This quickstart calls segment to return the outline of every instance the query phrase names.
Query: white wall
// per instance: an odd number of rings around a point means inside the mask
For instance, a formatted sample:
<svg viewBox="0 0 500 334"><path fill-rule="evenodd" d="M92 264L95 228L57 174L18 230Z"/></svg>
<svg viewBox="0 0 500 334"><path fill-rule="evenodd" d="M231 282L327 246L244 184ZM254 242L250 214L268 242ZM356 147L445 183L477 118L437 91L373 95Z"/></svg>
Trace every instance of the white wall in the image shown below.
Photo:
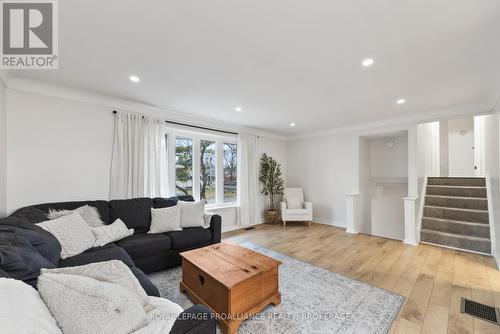
<svg viewBox="0 0 500 334"><path fill-rule="evenodd" d="M358 192L359 185L358 162L359 158L358 149L359 134L336 134L319 137L306 138L289 141L287 147L287 186L298 186L304 188L305 198L314 204L314 221L334 225L345 226L346 214L345 195Z"/></svg>
<svg viewBox="0 0 500 334"><path fill-rule="evenodd" d="M94 199L107 199L109 195L109 183L114 118L109 108L7 89L7 148L8 152L7 161L7 209L9 213L23 206L46 202Z"/></svg>
<svg viewBox="0 0 500 334"><path fill-rule="evenodd" d="M408 177L408 138L406 134L405 136L398 136L383 138L373 138L369 140L370 170L370 175L373 177ZM386 143L391 139L394 143L394 147L388 148Z"/></svg>
<svg viewBox="0 0 500 334"><path fill-rule="evenodd" d="M473 148L474 144L474 121L473 117L466 117L468 118L453 119L448 121L449 159L449 176L474 176L474 152Z"/></svg>
<svg viewBox="0 0 500 334"><path fill-rule="evenodd" d="M7 158L6 155L6 96L6 90L4 84L0 79L0 218L2 218L6 215L7 209L7 199L6 180L7 176L6 171L7 166L6 163Z"/></svg>
<svg viewBox="0 0 500 334"><path fill-rule="evenodd" d="M6 162L8 171L7 186L3 188L7 199L4 212L10 213L21 207L37 203L75 200L108 199L114 118L110 107L92 103L72 100L16 90L7 89L7 107L8 123L6 136L7 140L8 156L0 162ZM284 177L286 173L286 141L262 136L258 139L258 156L265 152L272 156L282 164ZM212 209L223 217L223 231L237 228L237 211L235 207ZM260 195L261 212L264 212L266 200ZM0 107L0 128L3 123L2 110ZM256 224L262 222L263 213ZM0 211L2 203L2 197L0 192ZM2 146L0 136L0 155ZM0 191L2 178L0 173Z"/></svg>
<svg viewBox="0 0 500 334"><path fill-rule="evenodd" d="M449 147L448 124L448 120L443 120L439 122L439 150L440 160L439 158L440 166L440 171L439 176L445 177L449 175Z"/></svg>

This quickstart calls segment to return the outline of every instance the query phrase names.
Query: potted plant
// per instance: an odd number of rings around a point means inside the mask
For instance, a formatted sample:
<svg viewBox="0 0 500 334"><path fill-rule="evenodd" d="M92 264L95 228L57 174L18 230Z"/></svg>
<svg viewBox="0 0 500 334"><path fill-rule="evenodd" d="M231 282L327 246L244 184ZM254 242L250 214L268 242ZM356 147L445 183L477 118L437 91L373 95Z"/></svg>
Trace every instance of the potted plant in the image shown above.
<svg viewBox="0 0 500 334"><path fill-rule="evenodd" d="M264 153L260 160L260 169L259 180L262 185L261 193L269 197L269 208L266 212L266 223L280 223L280 217L279 210L275 209L275 202L278 196L283 194L284 186L284 182L281 170L281 165L271 157Z"/></svg>

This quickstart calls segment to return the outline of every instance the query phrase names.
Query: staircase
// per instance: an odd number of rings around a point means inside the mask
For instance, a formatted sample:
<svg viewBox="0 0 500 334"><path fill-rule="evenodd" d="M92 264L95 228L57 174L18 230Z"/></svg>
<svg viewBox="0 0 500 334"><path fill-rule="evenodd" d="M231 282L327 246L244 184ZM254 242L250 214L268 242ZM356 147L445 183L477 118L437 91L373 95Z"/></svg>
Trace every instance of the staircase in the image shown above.
<svg viewBox="0 0 500 334"><path fill-rule="evenodd" d="M487 197L485 178L467 178L433 177L428 179L422 220L421 235L421 241L438 245L487 254L491 254L490 232Z"/></svg>

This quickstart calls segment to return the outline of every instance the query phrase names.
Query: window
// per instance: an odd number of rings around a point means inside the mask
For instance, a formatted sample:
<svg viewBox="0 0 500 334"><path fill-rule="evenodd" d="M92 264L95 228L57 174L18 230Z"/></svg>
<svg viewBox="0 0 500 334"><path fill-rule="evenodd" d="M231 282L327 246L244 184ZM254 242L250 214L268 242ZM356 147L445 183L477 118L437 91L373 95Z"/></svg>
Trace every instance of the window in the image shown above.
<svg viewBox="0 0 500 334"><path fill-rule="evenodd" d="M237 202L237 146L235 137L214 135L172 128L167 130L167 143L168 161L175 161L175 169L173 164L169 164L169 180L176 180L170 183L169 193L179 196L184 195L191 195L197 200L203 200L209 206L227 206Z"/></svg>
<svg viewBox="0 0 500 334"><path fill-rule="evenodd" d="M213 141L204 140L200 140L200 199L205 201L205 203L210 204L216 203L216 143Z"/></svg>
<svg viewBox="0 0 500 334"><path fill-rule="evenodd" d="M175 191L176 195L193 195L193 143L192 139L188 138L180 137L176 137L175 153L176 157L175 172L176 179L175 180Z"/></svg>
<svg viewBox="0 0 500 334"><path fill-rule="evenodd" d="M224 192L224 202L227 203L236 202L237 198L237 145L233 143L224 143L223 152L224 184L223 182Z"/></svg>

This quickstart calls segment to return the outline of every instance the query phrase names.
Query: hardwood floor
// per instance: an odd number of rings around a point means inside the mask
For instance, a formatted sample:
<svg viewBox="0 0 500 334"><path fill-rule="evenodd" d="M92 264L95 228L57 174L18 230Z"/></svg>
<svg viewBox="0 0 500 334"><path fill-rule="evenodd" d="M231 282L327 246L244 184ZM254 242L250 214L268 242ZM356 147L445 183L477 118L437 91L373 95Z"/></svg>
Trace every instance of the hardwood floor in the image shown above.
<svg viewBox="0 0 500 334"><path fill-rule="evenodd" d="M424 244L410 246L398 241L370 236L362 234L354 235L346 233L341 229L315 223L311 227L291 223L285 228L275 225L258 225L255 229L247 231L242 230L234 231L223 234L223 241L229 240L240 242L248 241L304 261L405 296L406 302L389 333L500 333L500 327L460 313L460 297L467 297L480 302L500 307L500 273L496 268L493 258Z"/></svg>

